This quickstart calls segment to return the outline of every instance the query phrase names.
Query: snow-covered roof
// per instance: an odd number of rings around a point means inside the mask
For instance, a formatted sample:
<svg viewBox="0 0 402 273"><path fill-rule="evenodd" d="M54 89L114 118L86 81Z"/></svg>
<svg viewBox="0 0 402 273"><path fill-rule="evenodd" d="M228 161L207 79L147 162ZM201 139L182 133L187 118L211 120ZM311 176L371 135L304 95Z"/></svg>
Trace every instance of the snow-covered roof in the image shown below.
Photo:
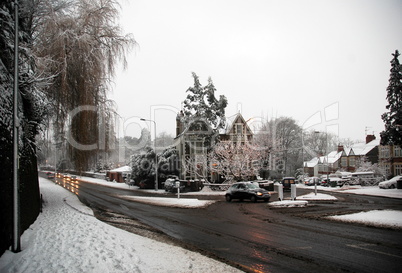
<svg viewBox="0 0 402 273"><path fill-rule="evenodd" d="M363 156L369 153L371 150L380 145L380 139L375 139L368 143L360 143L352 145L349 151L350 152L346 154L349 155L351 154L349 153L353 150L354 155L361 156Z"/></svg>
<svg viewBox="0 0 402 273"><path fill-rule="evenodd" d="M318 157L316 157L310 160L311 161L304 162L304 167L312 168L316 166L319 162L320 161Z"/></svg>
<svg viewBox="0 0 402 273"><path fill-rule="evenodd" d="M246 128L247 131L251 133L252 133L252 131L249 127L247 123L241 114L242 113L238 113L236 114L226 118L226 127L219 130L219 134L229 134L235 124L235 123L240 117L242 125L243 124L245 124Z"/></svg>
<svg viewBox="0 0 402 273"><path fill-rule="evenodd" d="M329 156L325 156L324 162L329 162L327 163L332 164L334 163L340 159L342 155L342 152L332 151L332 152L327 155Z"/></svg>
<svg viewBox="0 0 402 273"><path fill-rule="evenodd" d="M111 170L109 171L111 172L130 172L130 173L132 172L132 168L129 166L123 166L115 169Z"/></svg>
<svg viewBox="0 0 402 273"><path fill-rule="evenodd" d="M332 151L327 155L319 157L315 157L309 161L305 162L304 163L304 167L308 167L312 168L316 166L318 164L327 164L327 162L330 164L332 164L339 160L341 158L342 154L342 152Z"/></svg>

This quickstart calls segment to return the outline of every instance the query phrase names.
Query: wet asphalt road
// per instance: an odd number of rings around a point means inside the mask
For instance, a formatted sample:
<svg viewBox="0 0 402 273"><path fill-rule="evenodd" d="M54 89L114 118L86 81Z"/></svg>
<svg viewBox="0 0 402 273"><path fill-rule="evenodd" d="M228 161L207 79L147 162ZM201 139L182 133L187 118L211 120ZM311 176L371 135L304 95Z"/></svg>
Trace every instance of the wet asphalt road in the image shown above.
<svg viewBox="0 0 402 273"><path fill-rule="evenodd" d="M139 220L186 244L191 245L247 272L399 272L402 264L402 231L354 224L331 221L323 217L330 215L377 209L395 209L402 210L402 201L397 199L333 193L340 201L329 203L315 203L305 208L269 208L266 203L236 202L226 203L223 196L213 197L220 201L204 209L188 209L161 207L138 203L122 199L119 195L151 195L147 192L122 190L89 183L80 182L75 190L80 199L91 206L111 210ZM274 194L270 200L278 199ZM298 189L298 196L304 193Z"/></svg>

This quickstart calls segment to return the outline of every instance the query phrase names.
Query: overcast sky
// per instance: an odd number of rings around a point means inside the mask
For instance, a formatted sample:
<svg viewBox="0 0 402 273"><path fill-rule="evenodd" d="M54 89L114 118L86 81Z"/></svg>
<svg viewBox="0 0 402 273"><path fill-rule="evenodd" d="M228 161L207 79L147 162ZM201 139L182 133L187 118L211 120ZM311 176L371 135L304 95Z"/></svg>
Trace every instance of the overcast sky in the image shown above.
<svg viewBox="0 0 402 273"><path fill-rule="evenodd" d="M402 0L318 0L314 1L296 0L249 0L245 1L221 0L168 0L137 0L133 1L121 0L122 10L120 23L126 33L132 33L139 45L128 56L128 70L118 72L111 96L117 103L122 126L126 128L126 134L137 137L141 128L151 125L139 121L139 117L156 120L158 134L163 131L174 135L176 114L186 96L186 89L193 85L192 72L197 73L203 85L207 84L208 77L212 78L217 90L216 96L225 95L229 103L225 113L228 118L240 111L246 120L253 118L250 125L256 128L257 121L283 116L294 118L302 128L335 132L339 137L363 140L368 126L368 133L374 132L377 137L384 127L380 115L386 111L386 89L388 85L391 55L397 49L402 51Z"/></svg>

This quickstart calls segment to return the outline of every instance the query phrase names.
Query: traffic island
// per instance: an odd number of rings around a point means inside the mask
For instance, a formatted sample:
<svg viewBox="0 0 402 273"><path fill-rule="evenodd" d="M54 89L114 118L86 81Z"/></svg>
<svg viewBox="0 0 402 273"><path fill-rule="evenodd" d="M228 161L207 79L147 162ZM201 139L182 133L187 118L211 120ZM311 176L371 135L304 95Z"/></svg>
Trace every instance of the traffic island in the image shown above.
<svg viewBox="0 0 402 273"><path fill-rule="evenodd" d="M308 205L308 201L303 200L299 201L293 200L284 200L280 201L277 201L268 203L269 208L270 207L277 208L281 208L298 207L305 207Z"/></svg>

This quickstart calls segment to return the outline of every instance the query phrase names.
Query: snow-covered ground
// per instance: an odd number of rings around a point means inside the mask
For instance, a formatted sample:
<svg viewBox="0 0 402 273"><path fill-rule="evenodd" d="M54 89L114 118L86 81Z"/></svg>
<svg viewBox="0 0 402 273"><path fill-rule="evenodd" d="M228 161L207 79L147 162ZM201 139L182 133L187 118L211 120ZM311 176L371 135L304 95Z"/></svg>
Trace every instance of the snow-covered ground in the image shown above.
<svg viewBox="0 0 402 273"><path fill-rule="evenodd" d="M332 187L329 187L317 186L318 191L319 190L331 192L331 191L344 193L348 193L364 195L380 196L385 197L397 198L401 198L402 200L402 190L400 189L381 189L377 186L366 186L362 187L362 186L357 185L355 186ZM299 188L304 188L314 190L314 186L306 186L301 184L297 184L298 189Z"/></svg>
<svg viewBox="0 0 402 273"><path fill-rule="evenodd" d="M38 217L34 224L21 236L21 253L5 252L0 259L0 272L240 272L239 270L197 253L139 236L114 227L97 220L93 215L92 210L82 204L74 194L48 180L40 178L40 184L41 192L45 201L43 212Z"/></svg>
<svg viewBox="0 0 402 273"><path fill-rule="evenodd" d="M22 235L21 240L22 251L18 254L7 251L0 257L0 272L240 272L239 270L197 253L130 233L101 222L94 217L92 210L82 204L74 194L46 179L40 178L40 186L45 202L43 211L32 226ZM322 200L335 201L330 191L402 198L402 190L393 189L383 190L375 187L333 188L317 187L321 190L326 190L329 194L313 193L302 196L297 196L297 201L288 200L276 202L272 200L267 206L286 207L297 206L296 202L306 204L310 201ZM402 228L402 212L384 210L337 216L331 216L335 220L366 223L371 225L397 227ZM181 193L179 198L172 194L172 198L160 197L144 197L122 196L122 198L129 198L137 202L145 202L163 206L187 207L187 208L208 206L212 201L185 197L195 193ZM103 180L85 177L81 179L94 183L135 190L139 188L120 183L107 182ZM225 192L213 191L206 187L196 195L224 195ZM164 190L147 190L153 193L165 194ZM312 190L315 187L306 187ZM304 184L297 187L305 187Z"/></svg>

